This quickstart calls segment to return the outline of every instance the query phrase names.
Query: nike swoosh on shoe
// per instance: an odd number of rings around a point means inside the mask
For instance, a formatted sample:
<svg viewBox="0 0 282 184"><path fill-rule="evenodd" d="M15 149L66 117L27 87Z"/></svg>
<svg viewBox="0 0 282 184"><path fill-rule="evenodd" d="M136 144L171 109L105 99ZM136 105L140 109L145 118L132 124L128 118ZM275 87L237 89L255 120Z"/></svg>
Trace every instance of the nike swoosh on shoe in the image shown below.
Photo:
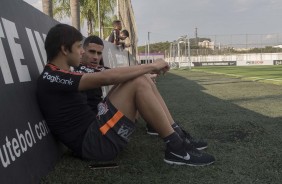
<svg viewBox="0 0 282 184"><path fill-rule="evenodd" d="M186 156L179 155L172 152L170 152L171 154L179 158L186 160L190 160L190 156L187 152L186 155Z"/></svg>

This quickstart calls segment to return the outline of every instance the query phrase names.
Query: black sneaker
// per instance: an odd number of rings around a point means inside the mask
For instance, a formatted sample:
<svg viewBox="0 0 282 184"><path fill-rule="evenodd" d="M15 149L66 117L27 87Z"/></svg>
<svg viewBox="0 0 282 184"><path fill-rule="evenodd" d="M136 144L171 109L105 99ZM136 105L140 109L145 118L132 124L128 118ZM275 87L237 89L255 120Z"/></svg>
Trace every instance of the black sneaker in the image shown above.
<svg viewBox="0 0 282 184"><path fill-rule="evenodd" d="M182 137L186 142L193 145L196 149L201 150L206 149L208 145L207 142L203 141L202 139L198 139L194 138L188 133L185 130L181 129L183 131L184 135L184 137ZM155 131L155 129L148 124L146 124L147 134L156 136L160 135Z"/></svg>
<svg viewBox="0 0 282 184"><path fill-rule="evenodd" d="M165 152L165 156L164 161L169 164L183 165L194 166L204 166L209 165L215 162L215 158L211 155L204 152L202 152L198 150L192 145L187 143L188 142L183 141L183 145L182 149L177 151L172 151L168 146Z"/></svg>
<svg viewBox="0 0 282 184"><path fill-rule="evenodd" d="M158 132L154 131L156 130L148 124L146 124L146 126L147 134L155 136L158 136L159 135Z"/></svg>
<svg viewBox="0 0 282 184"><path fill-rule="evenodd" d="M185 141L190 144L191 144L198 150L202 150L207 148L208 146L207 142L206 142L201 139L196 139L194 138L188 133L184 130L182 128L182 130L184 134L184 138L183 136L184 141Z"/></svg>

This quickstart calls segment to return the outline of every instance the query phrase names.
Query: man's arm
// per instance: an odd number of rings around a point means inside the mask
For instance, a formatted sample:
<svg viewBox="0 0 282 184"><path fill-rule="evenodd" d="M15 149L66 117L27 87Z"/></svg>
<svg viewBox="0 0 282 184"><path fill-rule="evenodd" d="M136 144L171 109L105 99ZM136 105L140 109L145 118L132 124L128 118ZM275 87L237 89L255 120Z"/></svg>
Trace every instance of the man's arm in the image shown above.
<svg viewBox="0 0 282 184"><path fill-rule="evenodd" d="M87 73L83 75L80 81L79 86L79 90L82 90L81 91L95 88L103 86L119 84L135 78L148 73L154 73L159 74L162 72L166 72L169 70L169 66L166 62L162 60L159 60L155 62L150 64L125 67L110 69L101 72L93 73Z"/></svg>

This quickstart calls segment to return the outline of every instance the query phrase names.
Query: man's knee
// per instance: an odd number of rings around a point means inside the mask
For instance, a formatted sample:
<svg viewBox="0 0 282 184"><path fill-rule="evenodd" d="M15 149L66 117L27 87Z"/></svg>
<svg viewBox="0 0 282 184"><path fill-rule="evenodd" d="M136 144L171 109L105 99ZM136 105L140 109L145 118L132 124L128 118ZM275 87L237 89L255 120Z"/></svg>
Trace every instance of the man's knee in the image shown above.
<svg viewBox="0 0 282 184"><path fill-rule="evenodd" d="M141 92L148 89L152 89L152 87L150 83L148 81L145 76L141 76L136 78L121 84L117 85L114 89L110 91L109 96L112 96L113 93L117 93L122 92L123 94L126 90L126 93L130 94L131 93L135 93L139 91L141 91Z"/></svg>
<svg viewBox="0 0 282 184"><path fill-rule="evenodd" d="M140 90L144 89L151 88L151 85L148 81L145 75L143 76L138 77L133 80L134 84L136 87L136 89L142 89Z"/></svg>

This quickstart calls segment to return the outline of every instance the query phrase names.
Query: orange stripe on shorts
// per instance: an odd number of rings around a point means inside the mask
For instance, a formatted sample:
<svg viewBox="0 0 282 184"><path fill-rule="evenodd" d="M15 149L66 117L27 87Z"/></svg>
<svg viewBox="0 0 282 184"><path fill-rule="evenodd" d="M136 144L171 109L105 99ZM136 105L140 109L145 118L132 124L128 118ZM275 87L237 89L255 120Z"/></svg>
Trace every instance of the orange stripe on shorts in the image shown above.
<svg viewBox="0 0 282 184"><path fill-rule="evenodd" d="M104 136L106 133L107 133L110 128L114 127L115 124L122 118L123 114L119 111L117 111L112 118L105 123L101 128L100 126L100 130Z"/></svg>

